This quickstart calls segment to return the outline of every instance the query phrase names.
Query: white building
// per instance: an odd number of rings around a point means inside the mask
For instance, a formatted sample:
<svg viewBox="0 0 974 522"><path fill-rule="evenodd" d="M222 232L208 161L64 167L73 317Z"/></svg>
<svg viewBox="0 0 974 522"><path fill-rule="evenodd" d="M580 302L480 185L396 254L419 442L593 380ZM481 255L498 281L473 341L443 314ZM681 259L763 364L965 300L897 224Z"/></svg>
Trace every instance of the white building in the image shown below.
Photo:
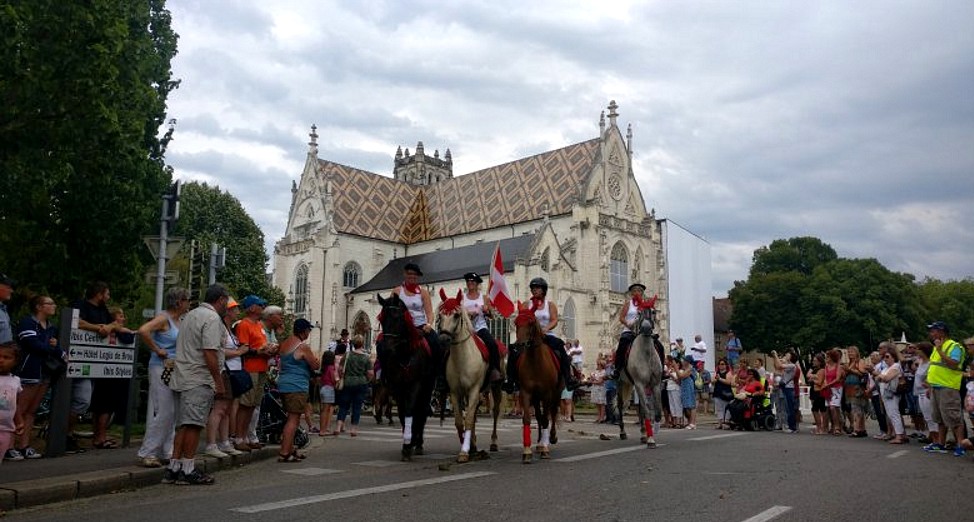
<svg viewBox="0 0 974 522"><path fill-rule="evenodd" d="M312 340L319 348L346 326L371 340L377 330L377 291L386 294L401 281L402 265L415 261L424 271L422 281L435 297L442 286L451 296L463 285L462 274L471 270L486 275L495 245L500 244L509 287L515 299L528 299L528 280L541 275L549 281L548 298L557 304L561 317L559 332L563 338L578 338L585 349L586 367L592 370L597 352L609 352L616 344L619 326L615 318L631 283L640 282L648 286L648 295L658 294L659 330L665 342L671 334L671 300L676 299L684 311L711 307L709 246L693 234L680 234L681 248L679 274L695 284L689 289L668 284L667 274L676 274L676 267L668 267L664 233L672 228L649 211L631 168L631 126L625 137L617 125L617 106L613 100L600 118L598 137L461 176L453 176L451 153L427 155L420 141L414 154L397 149L390 177L319 159L314 127L302 179L292 187L292 201L286 233L275 245L273 282L288 295L288 311L321 327ZM680 322L681 329L712 336L712 319L693 318L692 327ZM509 341L507 321L497 320L490 325L500 340Z"/></svg>

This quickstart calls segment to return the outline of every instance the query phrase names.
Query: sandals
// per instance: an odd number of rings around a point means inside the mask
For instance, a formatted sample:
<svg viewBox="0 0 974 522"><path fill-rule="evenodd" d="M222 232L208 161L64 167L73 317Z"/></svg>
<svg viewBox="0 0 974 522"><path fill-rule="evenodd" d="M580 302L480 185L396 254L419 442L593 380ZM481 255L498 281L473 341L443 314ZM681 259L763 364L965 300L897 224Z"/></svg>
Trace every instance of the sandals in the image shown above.
<svg viewBox="0 0 974 522"><path fill-rule="evenodd" d="M294 453L285 455L280 453L277 460L278 463L296 463L302 460Z"/></svg>
<svg viewBox="0 0 974 522"><path fill-rule="evenodd" d="M107 439L99 443L93 443L92 446L97 449L114 449L118 448L118 443L111 439Z"/></svg>

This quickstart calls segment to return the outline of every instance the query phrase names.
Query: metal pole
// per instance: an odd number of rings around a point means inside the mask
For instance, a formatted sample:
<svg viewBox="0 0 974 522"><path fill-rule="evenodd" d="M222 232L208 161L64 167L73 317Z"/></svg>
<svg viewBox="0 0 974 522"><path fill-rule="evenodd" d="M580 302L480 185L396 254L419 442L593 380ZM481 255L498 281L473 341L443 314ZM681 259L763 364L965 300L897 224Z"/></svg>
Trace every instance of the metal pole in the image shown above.
<svg viewBox="0 0 974 522"><path fill-rule="evenodd" d="M167 260L168 225L169 209L169 198L166 194L163 198L160 222L159 249L157 265L155 301L154 306L156 315L163 311L163 300L165 275Z"/></svg>
<svg viewBox="0 0 974 522"><path fill-rule="evenodd" d="M66 371L55 377L50 405L49 424L46 447L44 453L46 457L56 457L64 455L68 436L69 418L71 414L72 379L68 378ZM59 336L59 345L65 353L69 353L73 316L76 310L72 308L63 308L60 313Z"/></svg>
<svg viewBox="0 0 974 522"><path fill-rule="evenodd" d="M211 248L209 266L209 270L208 285L213 285L216 281L216 270L218 250L218 244L214 242L211 244Z"/></svg>

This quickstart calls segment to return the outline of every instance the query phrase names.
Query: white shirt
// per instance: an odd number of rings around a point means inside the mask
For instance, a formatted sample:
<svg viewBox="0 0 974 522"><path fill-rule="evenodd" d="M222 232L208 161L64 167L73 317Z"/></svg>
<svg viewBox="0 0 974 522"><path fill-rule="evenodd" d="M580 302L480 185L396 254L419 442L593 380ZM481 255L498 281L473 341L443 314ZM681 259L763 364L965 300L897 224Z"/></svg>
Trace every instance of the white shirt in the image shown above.
<svg viewBox="0 0 974 522"><path fill-rule="evenodd" d="M691 356L694 361L703 361L705 358L707 350L707 347L705 342L701 340L693 345L691 349Z"/></svg>
<svg viewBox="0 0 974 522"><path fill-rule="evenodd" d="M408 312L409 312L413 319L414 326L421 328L427 324L427 317L421 293L413 294L407 294L406 290L404 288L399 294L400 299L405 303Z"/></svg>
<svg viewBox="0 0 974 522"><path fill-rule="evenodd" d="M569 351L569 355L571 355L573 364L583 364L583 355L584 351L581 345L577 345L572 347Z"/></svg>
<svg viewBox="0 0 974 522"><path fill-rule="evenodd" d="M482 293L478 293L478 297L471 299L465 291L463 295L462 306L463 310L469 314L472 313L472 323L474 331L479 331L487 328L487 322L483 311L484 305L484 298Z"/></svg>
<svg viewBox="0 0 974 522"><path fill-rule="evenodd" d="M548 327L551 321L551 316L549 308L549 301L545 298L543 307L538 309L534 312L539 324L543 331L547 330Z"/></svg>

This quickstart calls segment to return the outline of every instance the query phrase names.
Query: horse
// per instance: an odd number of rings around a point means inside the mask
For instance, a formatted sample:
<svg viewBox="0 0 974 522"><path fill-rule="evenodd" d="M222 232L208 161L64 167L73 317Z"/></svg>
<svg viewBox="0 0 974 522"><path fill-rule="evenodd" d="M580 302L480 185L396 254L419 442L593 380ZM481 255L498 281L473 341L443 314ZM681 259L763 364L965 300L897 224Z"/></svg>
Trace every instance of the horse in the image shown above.
<svg viewBox="0 0 974 522"><path fill-rule="evenodd" d="M565 386L560 374L556 356L550 347L544 341L545 336L533 312L521 305L515 321L516 335L515 347L522 351L518 361L518 382L520 403L522 410L522 463L530 464L534 456L531 447L531 420L530 415L533 406L539 429L537 450L541 459L550 459L550 444L557 443L556 425L560 400L560 391Z"/></svg>
<svg viewBox="0 0 974 522"><path fill-rule="evenodd" d="M650 304L641 306L636 322L638 326L636 338L632 342L626 367L620 371L620 384L617 397L619 412L620 439L627 439L624 420L625 404L635 388L639 405L638 412L641 436L640 442L653 449L657 446L653 431L653 423L649 419L649 406L645 389L651 389L654 408L654 420L659 423L662 411L660 398L662 375L662 365L659 354L664 349L658 339L658 335L654 333L655 323L654 317L655 311Z"/></svg>
<svg viewBox="0 0 974 522"><path fill-rule="evenodd" d="M372 384L372 395L373 415L377 424L381 425L383 422L383 415L388 421L388 425L393 425L392 413L393 407L393 402L389 388L382 379L378 378Z"/></svg>
<svg viewBox="0 0 974 522"><path fill-rule="evenodd" d="M423 455L423 434L430 410L429 406L434 385L434 362L428 346L420 332L413 324L404 302L395 294L386 300L380 295L376 295L382 307L378 320L382 327L381 339L377 344L377 352L382 369L384 383L388 386L397 404L398 417L402 428L402 438L401 461L411 461L414 455Z"/></svg>
<svg viewBox="0 0 974 522"><path fill-rule="evenodd" d="M437 322L441 345L448 347L449 356L446 365L446 379L449 387L451 403L453 407L456 427L461 444L457 462L464 463L469 461L471 452L476 453L476 436L475 427L481 389L488 370L487 358L480 348L486 349L481 340L474 334L471 320L462 307L462 290L458 293L456 298L448 298L444 290L440 289L441 304L438 308Z"/></svg>

